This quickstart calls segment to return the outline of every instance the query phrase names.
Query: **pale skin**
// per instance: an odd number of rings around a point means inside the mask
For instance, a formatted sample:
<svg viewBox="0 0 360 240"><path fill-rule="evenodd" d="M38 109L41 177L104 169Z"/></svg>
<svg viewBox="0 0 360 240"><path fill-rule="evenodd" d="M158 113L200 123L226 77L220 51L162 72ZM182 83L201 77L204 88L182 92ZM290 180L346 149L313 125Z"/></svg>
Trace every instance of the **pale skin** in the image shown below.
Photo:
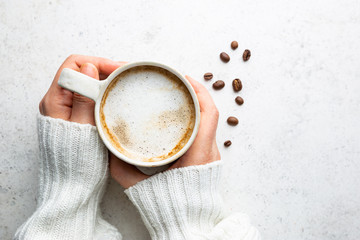
<svg viewBox="0 0 360 240"><path fill-rule="evenodd" d="M39 104L39 110L42 115L61 119L72 122L95 125L94 112L95 102L90 99L62 88L57 83L61 72L63 68L70 68L80 72L98 80L104 79L116 69L125 64L125 62L113 61L108 59L97 57L77 55L71 55L66 59L57 72L53 81L48 91ZM199 131L194 142L187 152L168 169L185 167L195 165L202 165L221 159L220 154L216 142L216 132L219 114L217 109L207 89L201 84L187 75L186 77L194 89L199 100L201 116ZM143 180L147 179L149 176L144 174L135 167L126 163L110 154L110 168L111 176L121 185L125 188L128 188Z"/></svg>

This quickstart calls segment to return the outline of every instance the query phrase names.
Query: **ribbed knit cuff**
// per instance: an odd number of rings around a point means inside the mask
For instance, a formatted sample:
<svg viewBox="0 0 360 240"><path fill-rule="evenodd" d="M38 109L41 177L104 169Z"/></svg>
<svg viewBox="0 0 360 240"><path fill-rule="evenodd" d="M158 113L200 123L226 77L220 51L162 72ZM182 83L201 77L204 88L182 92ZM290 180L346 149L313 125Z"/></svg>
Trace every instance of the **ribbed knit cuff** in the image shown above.
<svg viewBox="0 0 360 240"><path fill-rule="evenodd" d="M39 190L38 207L36 211L22 226L17 232L15 238L18 239L101 239L100 235L108 237L105 239L120 239L121 237L117 230L102 219L100 213L99 204L105 189L106 180L108 175L108 153L97 132L96 127L86 124L80 124L38 115L38 131L40 150L40 183Z"/></svg>
<svg viewBox="0 0 360 240"><path fill-rule="evenodd" d="M38 115L38 129L40 152L40 157L45 161L41 161L40 188L40 198L39 205L45 200L52 196L58 196L60 192L69 193L74 193L73 198L78 198L79 201L83 201L84 197L91 196L95 190L99 190L108 174L108 153L97 132L96 127L89 124L81 124L53 118Z"/></svg>
<svg viewBox="0 0 360 240"><path fill-rule="evenodd" d="M153 176L129 188L125 192L139 211L152 239L203 239L208 232L212 231L215 225L223 218L222 199L219 192L219 181L221 169L221 161L217 161L210 164L174 169L163 172Z"/></svg>

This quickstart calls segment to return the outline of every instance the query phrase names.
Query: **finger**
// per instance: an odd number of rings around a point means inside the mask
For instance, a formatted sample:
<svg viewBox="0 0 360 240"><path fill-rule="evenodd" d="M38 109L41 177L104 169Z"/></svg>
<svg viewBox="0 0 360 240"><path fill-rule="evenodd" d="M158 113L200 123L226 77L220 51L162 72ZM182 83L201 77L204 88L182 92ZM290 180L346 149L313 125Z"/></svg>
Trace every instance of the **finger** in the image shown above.
<svg viewBox="0 0 360 240"><path fill-rule="evenodd" d="M112 154L110 156L110 170L112 178L125 188L128 188L143 180L147 179L149 176L146 175L136 168L136 167L129 164L119 159Z"/></svg>
<svg viewBox="0 0 360 240"><path fill-rule="evenodd" d="M210 113L212 113L217 110L216 107L216 106L211 96L205 87L201 84L189 76L185 75L186 79L189 80L190 83L194 89L196 94L199 101L200 107L201 112Z"/></svg>
<svg viewBox="0 0 360 240"><path fill-rule="evenodd" d="M104 73L100 71L99 73L100 77L100 80L102 80L106 79L109 75L109 74ZM126 64L128 62L121 61L117 61L117 63L120 63L119 66L122 66Z"/></svg>
<svg viewBox="0 0 360 240"><path fill-rule="evenodd" d="M211 96L205 87L201 84L190 77L186 76L190 83L193 87L197 95L199 102L201 114L200 127L197 139L201 139L201 141L206 140L210 140L214 138L216 133L217 123L218 123L219 113L213 100Z"/></svg>
<svg viewBox="0 0 360 240"><path fill-rule="evenodd" d="M108 59L100 57L89 56L75 55L74 57L73 55L74 61L78 67L80 67L85 63L91 63L95 65L101 75L102 74L109 75L115 70L121 66L122 66L127 63L125 62L115 61Z"/></svg>
<svg viewBox="0 0 360 240"><path fill-rule="evenodd" d="M76 93L74 93L72 106L71 121L86 124L86 123L90 124L95 125L94 115L94 111L95 103L94 101L88 98L83 96ZM88 76L98 80L99 78L99 73L97 69L94 64L88 63L84 63L80 68L80 72Z"/></svg>
<svg viewBox="0 0 360 240"><path fill-rule="evenodd" d="M56 89L54 90L59 91L62 89L57 83L61 73L64 68L69 68L78 71L80 71L80 67L85 63L92 63L98 70L101 77L100 79L104 79L115 70L119 67L123 66L127 62L119 61L114 61L109 59L98 57L79 55L70 55L63 63L59 69L56 74L53 82L51 86L51 88Z"/></svg>

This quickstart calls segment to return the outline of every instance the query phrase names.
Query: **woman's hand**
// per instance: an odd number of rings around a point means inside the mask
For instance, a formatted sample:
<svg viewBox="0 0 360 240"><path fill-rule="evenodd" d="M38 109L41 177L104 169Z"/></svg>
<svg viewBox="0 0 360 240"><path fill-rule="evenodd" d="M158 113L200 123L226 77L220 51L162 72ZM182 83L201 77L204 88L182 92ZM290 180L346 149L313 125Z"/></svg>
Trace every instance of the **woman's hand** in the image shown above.
<svg viewBox="0 0 360 240"><path fill-rule="evenodd" d="M94 114L94 101L86 97L62 88L58 84L58 80L62 70L65 68L69 68L80 72L95 79L104 79L116 69L126 63L124 62L118 62L103 58L97 57L77 55L71 55L66 59L57 72L53 81L48 91L41 101L39 105L40 112L42 115L78 123L95 125Z"/></svg>
<svg viewBox="0 0 360 240"><path fill-rule="evenodd" d="M220 154L216 142L216 132L219 114L217 109L209 93L205 87L190 77L186 76L196 92L200 106L201 118L199 131L194 142L187 152L169 168L169 169L206 164L220 159ZM128 188L149 177L141 172L134 166L128 164L120 160L112 154L110 156L110 169L112 177L121 185L125 188Z"/></svg>
<svg viewBox="0 0 360 240"><path fill-rule="evenodd" d="M168 169L190 166L195 165L201 165L209 163L221 159L220 154L216 142L216 131L219 117L219 113L213 100L211 96L205 87L187 75L186 77L189 81L193 87L196 93L200 106L201 117L199 131L196 137L194 142L186 153L177 161Z"/></svg>

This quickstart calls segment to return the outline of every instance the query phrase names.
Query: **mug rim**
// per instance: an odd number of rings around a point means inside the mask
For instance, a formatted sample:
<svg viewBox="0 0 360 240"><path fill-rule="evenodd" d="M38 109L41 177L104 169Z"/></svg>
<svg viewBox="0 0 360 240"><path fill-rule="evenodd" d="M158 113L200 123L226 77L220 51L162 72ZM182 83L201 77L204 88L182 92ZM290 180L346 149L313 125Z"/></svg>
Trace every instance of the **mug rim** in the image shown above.
<svg viewBox="0 0 360 240"><path fill-rule="evenodd" d="M104 80L98 96L95 102L95 121L97 128L99 134L106 147L117 157L126 162L133 165L144 167L156 167L165 165L170 163L176 160L182 156L190 147L194 141L197 135L199 129L200 121L200 106L195 91L192 87L189 81L181 74L176 70L164 64L156 62L150 61L140 61L136 62L128 63L120 67L115 70ZM164 69L172 73L181 80L188 90L192 98L194 104L195 110L195 122L192 134L186 144L177 153L170 157L159 161L151 162L144 162L140 160L135 160L128 157L118 151L110 142L107 138L103 130L100 119L100 108L103 96L106 90L112 81L121 73L127 70L139 66L150 66L159 67Z"/></svg>

